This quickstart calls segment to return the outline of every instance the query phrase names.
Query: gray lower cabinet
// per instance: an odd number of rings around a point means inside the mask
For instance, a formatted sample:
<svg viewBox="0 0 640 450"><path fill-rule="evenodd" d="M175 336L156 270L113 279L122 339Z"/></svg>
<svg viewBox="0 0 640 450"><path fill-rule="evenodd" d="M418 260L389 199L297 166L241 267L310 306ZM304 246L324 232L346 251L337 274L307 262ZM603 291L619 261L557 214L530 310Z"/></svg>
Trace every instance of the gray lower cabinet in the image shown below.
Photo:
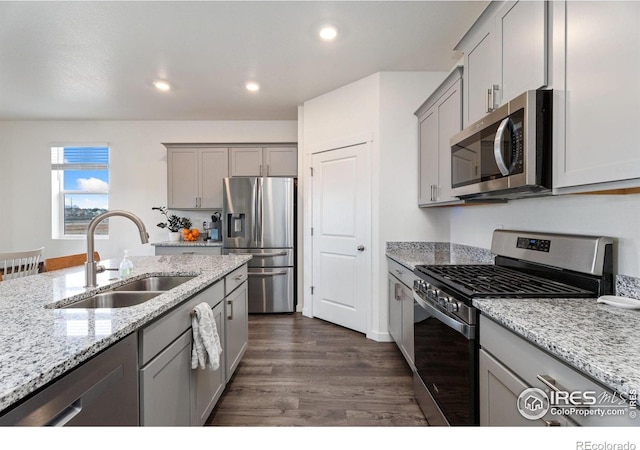
<svg viewBox="0 0 640 450"><path fill-rule="evenodd" d="M479 384L480 426L640 426L640 419L629 413L627 404L621 404L619 395L567 364L496 322L480 314ZM585 396L586 406L575 406L566 399L571 395ZM620 415L606 413L616 408L627 409L627 413ZM549 395L548 399L539 396L540 391ZM520 409L517 402L520 397ZM550 392L557 392L554 397ZM600 415L598 409L605 414Z"/></svg>
<svg viewBox="0 0 640 450"><path fill-rule="evenodd" d="M223 352L220 356L220 367L216 370L202 369L192 370L191 410L191 425L198 426L204 425L207 419L223 392L226 385L225 370L225 332L224 305L221 301L212 310L223 350Z"/></svg>
<svg viewBox="0 0 640 450"><path fill-rule="evenodd" d="M414 332L413 328L414 320L414 304L412 287L414 276L410 270L390 259L387 259L389 268L388 280L389 292L389 332L412 370L415 370L414 357Z"/></svg>
<svg viewBox="0 0 640 450"><path fill-rule="evenodd" d="M145 366L140 371L141 400L141 409L142 425L153 426L203 426L225 387L225 375L224 352L220 355L221 361L218 370L191 368L192 342L192 330L190 328ZM224 328L223 303L219 302L212 310L215 318L217 330L224 349Z"/></svg>
<svg viewBox="0 0 640 450"><path fill-rule="evenodd" d="M138 425L137 339L137 335L133 333L100 353L21 404L0 417L0 426L18 425L23 426L133 426Z"/></svg>
<svg viewBox="0 0 640 450"><path fill-rule="evenodd" d="M239 363L248 345L247 286L247 266L244 265L213 285L197 294L139 331L140 397L140 424L144 426L172 426L203 425L215 406L233 372ZM223 351L220 357L220 367L214 371L207 368L191 369L192 336L191 313L200 302L205 302L212 308Z"/></svg>
<svg viewBox="0 0 640 450"><path fill-rule="evenodd" d="M234 373L244 354L248 345L248 284L246 275L243 282L237 286L234 285L234 290L227 295L224 302L226 319L225 338L226 368L227 366L226 381L228 382ZM226 277L228 278L232 277L233 273Z"/></svg>
<svg viewBox="0 0 640 450"><path fill-rule="evenodd" d="M141 411L141 426L190 426L190 419L191 407L190 403L191 393L191 349L192 339L190 328L158 355L148 364L140 370Z"/></svg>

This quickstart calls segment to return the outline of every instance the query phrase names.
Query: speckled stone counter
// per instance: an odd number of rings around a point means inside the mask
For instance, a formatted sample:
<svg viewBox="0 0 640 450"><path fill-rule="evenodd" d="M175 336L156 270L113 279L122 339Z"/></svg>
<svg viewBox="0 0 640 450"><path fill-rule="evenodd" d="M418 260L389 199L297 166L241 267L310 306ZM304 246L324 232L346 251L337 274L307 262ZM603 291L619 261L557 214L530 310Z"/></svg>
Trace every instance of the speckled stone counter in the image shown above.
<svg viewBox="0 0 640 450"><path fill-rule="evenodd" d="M386 247L386 256L413 271L416 265L472 264L492 264L494 256L489 250L470 246L441 242L387 242Z"/></svg>
<svg viewBox="0 0 640 450"><path fill-rule="evenodd" d="M637 325L640 320L640 311L623 309L596 303L596 299L477 299L472 302L482 313L606 386L624 396L632 390L640 391L640 365L636 356L640 353L640 341L637 336Z"/></svg>
<svg viewBox="0 0 640 450"><path fill-rule="evenodd" d="M249 261L250 256L205 256L177 255L173 256L158 256L130 257L134 264L133 276L126 280L120 280L116 271L106 271L97 275L98 287L90 289L84 288L84 267L59 270L18 279L0 282L0 413L16 402L89 358L195 294ZM147 275L192 275L196 277L140 305L116 309L55 309L62 306ZM100 261L106 267L118 267L119 259Z"/></svg>
<svg viewBox="0 0 640 450"><path fill-rule="evenodd" d="M201 240L193 241L166 241L151 243L152 246L165 247L222 247L223 245L222 241L205 241Z"/></svg>

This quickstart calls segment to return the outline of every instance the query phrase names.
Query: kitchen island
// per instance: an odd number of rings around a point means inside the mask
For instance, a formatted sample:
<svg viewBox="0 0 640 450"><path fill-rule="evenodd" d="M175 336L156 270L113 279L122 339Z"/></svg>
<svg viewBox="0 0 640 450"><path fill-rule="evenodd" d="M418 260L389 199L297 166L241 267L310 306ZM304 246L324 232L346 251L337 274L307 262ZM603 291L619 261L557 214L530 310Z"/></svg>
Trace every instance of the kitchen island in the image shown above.
<svg viewBox="0 0 640 450"><path fill-rule="evenodd" d="M84 267L79 267L50 272L0 283L0 414L18 402L144 326L220 280L249 261L250 256L205 256L177 255L162 256L131 257L134 267L132 276L125 280L119 279L117 271L108 270L97 275L98 287L88 289L84 287ZM61 307L136 279L156 275L194 276L194 278L141 304L124 308L104 309L65 309ZM119 259L100 261L106 268L118 268Z"/></svg>

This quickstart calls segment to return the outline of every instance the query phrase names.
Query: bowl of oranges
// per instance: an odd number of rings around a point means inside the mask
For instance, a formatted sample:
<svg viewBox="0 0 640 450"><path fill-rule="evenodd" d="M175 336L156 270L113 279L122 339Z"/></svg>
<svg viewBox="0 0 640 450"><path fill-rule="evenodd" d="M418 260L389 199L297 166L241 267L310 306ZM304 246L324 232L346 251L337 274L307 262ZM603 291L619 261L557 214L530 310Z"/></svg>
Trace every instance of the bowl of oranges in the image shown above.
<svg viewBox="0 0 640 450"><path fill-rule="evenodd" d="M198 238L200 234L197 228L184 228L182 229L183 239L185 241L196 241Z"/></svg>

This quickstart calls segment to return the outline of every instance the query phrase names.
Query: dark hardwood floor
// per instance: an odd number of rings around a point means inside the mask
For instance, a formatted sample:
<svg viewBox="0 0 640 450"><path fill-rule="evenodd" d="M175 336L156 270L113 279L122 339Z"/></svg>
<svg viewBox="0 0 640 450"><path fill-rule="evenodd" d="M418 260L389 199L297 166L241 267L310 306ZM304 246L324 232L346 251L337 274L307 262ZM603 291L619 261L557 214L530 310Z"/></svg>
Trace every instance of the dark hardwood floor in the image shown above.
<svg viewBox="0 0 640 450"><path fill-rule="evenodd" d="M290 315L249 315L249 343L247 351L235 374L208 420L208 426L422 426L427 424L413 396L411 371L394 343L382 343L369 340L361 334L318 319L311 319L297 313Z"/></svg>

